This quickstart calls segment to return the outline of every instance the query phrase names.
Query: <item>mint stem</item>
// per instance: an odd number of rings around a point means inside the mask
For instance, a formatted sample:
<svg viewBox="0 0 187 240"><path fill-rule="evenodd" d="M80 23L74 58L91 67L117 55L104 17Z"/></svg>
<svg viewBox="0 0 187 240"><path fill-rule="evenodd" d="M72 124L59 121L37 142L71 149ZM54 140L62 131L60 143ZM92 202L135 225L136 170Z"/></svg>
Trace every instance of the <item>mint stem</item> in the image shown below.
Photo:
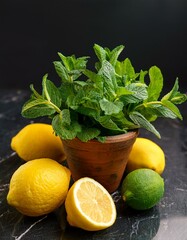
<svg viewBox="0 0 187 240"><path fill-rule="evenodd" d="M61 110L54 104L49 100L46 102L50 105L55 109L57 113L61 113Z"/></svg>
<svg viewBox="0 0 187 240"><path fill-rule="evenodd" d="M163 105L161 101L153 101L151 102L143 103L135 107L134 110L138 110L136 109L143 107L147 107L148 105L157 104Z"/></svg>

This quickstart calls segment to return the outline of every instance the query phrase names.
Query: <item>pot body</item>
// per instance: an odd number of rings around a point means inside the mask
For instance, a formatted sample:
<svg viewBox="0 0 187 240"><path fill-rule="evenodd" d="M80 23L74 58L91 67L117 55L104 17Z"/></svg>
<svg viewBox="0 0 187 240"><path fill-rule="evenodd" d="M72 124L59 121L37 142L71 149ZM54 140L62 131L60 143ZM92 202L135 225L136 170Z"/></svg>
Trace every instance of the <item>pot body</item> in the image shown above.
<svg viewBox="0 0 187 240"><path fill-rule="evenodd" d="M102 143L96 140L91 140L87 142L83 142L76 138L72 140L62 140L63 142L65 152L67 159L67 163L72 175L73 180L75 181L83 177L89 177L94 179L99 182L111 193L115 191L119 186L123 176L131 149L138 135L138 131L132 131L124 134L113 136L106 137L106 142Z"/></svg>

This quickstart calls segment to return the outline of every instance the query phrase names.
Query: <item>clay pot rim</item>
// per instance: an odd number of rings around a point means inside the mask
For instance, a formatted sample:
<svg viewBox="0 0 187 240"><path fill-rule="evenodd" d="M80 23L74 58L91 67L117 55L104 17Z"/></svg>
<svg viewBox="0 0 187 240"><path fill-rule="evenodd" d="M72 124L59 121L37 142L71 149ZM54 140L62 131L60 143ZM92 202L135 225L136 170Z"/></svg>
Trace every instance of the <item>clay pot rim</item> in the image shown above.
<svg viewBox="0 0 187 240"><path fill-rule="evenodd" d="M134 136L138 136L139 132L138 128L137 130L133 130L126 133L115 135L110 136L106 136L106 139L104 143L117 142L122 142L126 139L130 139L136 137ZM89 140L93 142L98 142L98 140L96 139L92 139L94 140Z"/></svg>
<svg viewBox="0 0 187 240"><path fill-rule="evenodd" d="M71 142L72 140L76 142L82 143L83 144L87 143L87 144L91 143L95 143L95 144L99 143L103 144L117 142L115 143L125 142L123 141L127 139L129 140L133 138L138 136L139 134L139 129L134 129L136 130L132 130L126 133L115 135L110 136L106 136L106 140L103 143L98 141L97 139L93 139L88 141L89 142L83 142L77 137L71 140L61 140L64 142Z"/></svg>

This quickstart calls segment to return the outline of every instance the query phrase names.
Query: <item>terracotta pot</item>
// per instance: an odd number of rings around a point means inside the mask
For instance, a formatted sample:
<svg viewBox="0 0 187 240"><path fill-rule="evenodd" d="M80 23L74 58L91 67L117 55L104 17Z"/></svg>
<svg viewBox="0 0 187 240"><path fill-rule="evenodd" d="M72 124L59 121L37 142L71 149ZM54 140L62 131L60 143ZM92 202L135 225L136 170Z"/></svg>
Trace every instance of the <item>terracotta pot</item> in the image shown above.
<svg viewBox="0 0 187 240"><path fill-rule="evenodd" d="M76 138L72 140L63 140L64 149L67 157L67 163L72 175L73 180L75 181L82 177L90 177L101 183L110 193L114 192L119 186L125 170L128 159L129 154L138 134L138 131L133 131L128 133L114 136L110 136L106 138L106 142L102 143L96 140L92 140L87 142L83 142Z"/></svg>

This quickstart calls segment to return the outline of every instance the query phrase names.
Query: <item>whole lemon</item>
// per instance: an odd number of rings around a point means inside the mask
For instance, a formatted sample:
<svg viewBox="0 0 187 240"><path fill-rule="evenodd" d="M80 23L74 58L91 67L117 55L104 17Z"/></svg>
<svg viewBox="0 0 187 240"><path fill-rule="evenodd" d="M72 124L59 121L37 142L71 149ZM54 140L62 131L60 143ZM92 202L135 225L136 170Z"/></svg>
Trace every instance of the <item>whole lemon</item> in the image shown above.
<svg viewBox="0 0 187 240"><path fill-rule="evenodd" d="M46 158L38 159L27 162L19 167L14 173L10 181L9 191L7 196L7 200L10 205L15 207L18 211L25 215L30 216L38 216L42 215L47 214L58 208L65 200L69 188L70 178L70 173L69 169L63 166L59 163L54 160Z"/></svg>
<svg viewBox="0 0 187 240"><path fill-rule="evenodd" d="M164 171L165 165L165 155L163 151L160 146L157 145L157 144L150 140L145 138L137 138L134 144L130 153L126 169L128 173L136 169L142 168L146 168L151 169L155 171L160 174Z"/></svg>
<svg viewBox="0 0 187 240"><path fill-rule="evenodd" d="M59 162L65 160L65 155L62 142L60 138L57 136L55 136L52 126L50 124L38 123L34 123L26 126L19 131L16 136L13 137L11 142L11 146L12 150L16 151L19 157L26 161L27 161L40 158L50 158L59 161Z"/></svg>

